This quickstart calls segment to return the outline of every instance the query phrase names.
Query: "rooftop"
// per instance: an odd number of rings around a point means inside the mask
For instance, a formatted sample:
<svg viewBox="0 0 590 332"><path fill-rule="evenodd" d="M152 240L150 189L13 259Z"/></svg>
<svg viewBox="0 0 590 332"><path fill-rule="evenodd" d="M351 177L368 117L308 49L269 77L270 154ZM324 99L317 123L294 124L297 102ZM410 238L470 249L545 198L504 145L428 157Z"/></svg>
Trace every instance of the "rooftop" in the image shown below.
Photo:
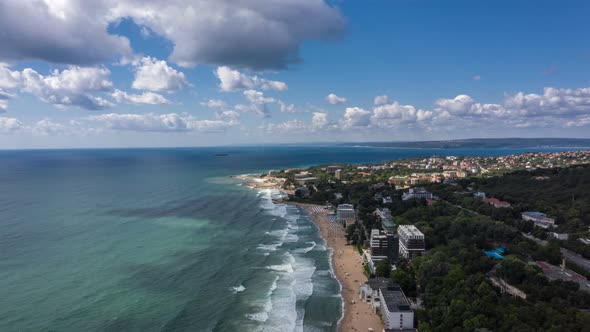
<svg viewBox="0 0 590 332"><path fill-rule="evenodd" d="M377 229L372 229L371 232L371 240L376 239L385 239L387 236L387 234L382 232L381 230Z"/></svg>
<svg viewBox="0 0 590 332"><path fill-rule="evenodd" d="M387 208L384 208L380 209L378 208L374 211L383 219L391 219L392 217L391 211Z"/></svg>
<svg viewBox="0 0 590 332"><path fill-rule="evenodd" d="M522 215L525 215L530 217L539 218L546 217L546 214L539 212L522 212Z"/></svg>
<svg viewBox="0 0 590 332"><path fill-rule="evenodd" d="M338 205L337 209L340 210L350 210L354 209L354 208L352 204L342 204Z"/></svg>
<svg viewBox="0 0 590 332"><path fill-rule="evenodd" d="M381 277L377 277L375 278L370 278L367 282L368 286L372 289L374 290L382 288L386 288L389 283L390 283L390 279L388 278Z"/></svg>
<svg viewBox="0 0 590 332"><path fill-rule="evenodd" d="M384 300L387 308L390 312L405 311L411 311L410 305L405 295L399 285L395 285L390 283L385 287L381 287L380 290L383 295Z"/></svg>
<svg viewBox="0 0 590 332"><path fill-rule="evenodd" d="M391 220L384 220L383 222L382 220L382 225L387 228L393 228L395 227L395 223Z"/></svg>
<svg viewBox="0 0 590 332"><path fill-rule="evenodd" d="M423 234L416 226L412 225L399 225L398 228L398 233L402 233L408 236L424 236Z"/></svg>

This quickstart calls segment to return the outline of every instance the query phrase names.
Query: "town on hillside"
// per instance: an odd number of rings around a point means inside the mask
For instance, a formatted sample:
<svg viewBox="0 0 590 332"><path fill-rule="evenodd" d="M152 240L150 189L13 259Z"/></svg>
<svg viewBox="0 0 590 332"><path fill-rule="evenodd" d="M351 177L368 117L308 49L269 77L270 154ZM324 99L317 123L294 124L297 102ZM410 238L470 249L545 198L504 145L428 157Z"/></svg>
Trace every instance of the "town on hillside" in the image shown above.
<svg viewBox="0 0 590 332"><path fill-rule="evenodd" d="M290 203L321 205L331 216L330 222L340 227L348 245L356 247L368 280L355 286L359 301L380 317L385 331L415 330L426 331L473 331L479 329L499 331L585 331L590 325L590 181L590 151L535 153L493 157L475 157L435 156L364 165L325 165L302 169L273 170L262 176L257 185L277 185L288 194Z"/></svg>

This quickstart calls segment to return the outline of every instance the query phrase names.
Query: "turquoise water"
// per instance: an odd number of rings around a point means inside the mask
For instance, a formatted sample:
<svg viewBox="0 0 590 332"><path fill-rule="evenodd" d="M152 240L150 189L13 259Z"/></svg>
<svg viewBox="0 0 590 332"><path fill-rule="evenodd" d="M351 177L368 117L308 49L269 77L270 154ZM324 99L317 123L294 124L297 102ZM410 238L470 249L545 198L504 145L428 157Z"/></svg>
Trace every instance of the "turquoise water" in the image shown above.
<svg viewBox="0 0 590 332"><path fill-rule="evenodd" d="M0 327L0 331L334 331L341 312L339 285L330 273L329 254L317 230L302 211L294 207L272 204L271 199L276 192L247 189L229 176L278 168L337 162L375 162L405 157L438 154L500 155L527 151L513 149L459 150L380 149L322 146L301 147L258 147L177 149L13 151L0 151Z"/></svg>

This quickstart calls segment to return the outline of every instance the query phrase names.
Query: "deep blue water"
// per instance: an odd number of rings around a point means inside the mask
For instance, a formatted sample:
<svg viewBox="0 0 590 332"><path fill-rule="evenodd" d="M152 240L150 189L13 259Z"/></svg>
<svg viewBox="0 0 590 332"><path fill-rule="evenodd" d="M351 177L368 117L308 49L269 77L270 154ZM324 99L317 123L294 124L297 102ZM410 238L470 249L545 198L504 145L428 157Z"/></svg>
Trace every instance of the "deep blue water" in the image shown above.
<svg viewBox="0 0 590 332"><path fill-rule="evenodd" d="M178 149L73 150L0 151L0 331L333 331L342 312L338 285L330 273L328 252L316 229L303 212L292 206L273 205L270 199L274 192L252 190L241 186L231 175L336 162L347 163L376 162L415 156L444 155L503 155L540 149L452 149L444 150L365 148L326 146L277 146Z"/></svg>

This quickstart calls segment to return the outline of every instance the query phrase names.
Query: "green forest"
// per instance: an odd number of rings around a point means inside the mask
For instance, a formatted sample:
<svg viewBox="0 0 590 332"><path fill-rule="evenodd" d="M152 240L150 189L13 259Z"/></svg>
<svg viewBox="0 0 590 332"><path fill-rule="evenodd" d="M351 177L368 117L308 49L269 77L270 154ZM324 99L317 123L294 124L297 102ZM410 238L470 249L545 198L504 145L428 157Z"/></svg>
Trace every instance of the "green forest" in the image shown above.
<svg viewBox="0 0 590 332"><path fill-rule="evenodd" d="M500 177L478 179L476 183L479 190L484 191L490 195L512 203L518 210L541 211L555 218L562 231L569 232L587 231L590 224L590 165L566 168L540 169L533 171L521 171L510 173Z"/></svg>
<svg viewBox="0 0 590 332"><path fill-rule="evenodd" d="M547 230L539 229L534 229L532 222L523 221L520 217L520 213L524 211L539 211L545 213L556 220L557 228L549 231L569 234L569 239L559 244L590 259L590 246L578 241L579 237L586 238L590 236L590 165L585 165L567 168L541 169L530 171L519 171L496 177L484 178L474 178L462 181L456 186L437 184L430 185L430 189L444 199L450 202L464 207L514 226L524 232L532 232L537 237L544 239L548 238ZM483 191L490 197L494 197L511 203L511 208L495 208L472 196L472 191ZM470 186L473 190L467 191Z"/></svg>
<svg viewBox="0 0 590 332"><path fill-rule="evenodd" d="M360 223L346 229L347 239L354 245L365 246L371 229L382 228L373 213L376 208L390 208L396 224L414 224L425 234L427 254L409 261L396 261L397 268L389 274L394 283L398 283L409 297L420 299L423 308L416 311L417 327L422 331L590 331L590 294L580 291L577 283L567 281L550 281L532 261L545 261L558 266L561 260L560 245L589 256L588 247L576 239L587 235L590 218L590 165L577 167L515 172L496 177L463 179L452 184L430 184L426 187L441 198L430 206L423 200L401 201L402 191L389 186L373 191L368 185L385 179L392 173L376 172L372 176L354 178L346 183L336 180L318 167L310 170L321 180L314 186L309 186L311 197L293 199L306 202L321 204L328 202L334 204L353 203L358 212ZM522 233L532 233L538 237L547 239L547 231L534 227L532 222L521 220L521 211L540 211L556 219L558 226L557 231L571 233L570 241L550 241L546 247L524 237ZM491 283L490 276L498 277L527 294L526 300L502 294ZM490 197L495 197L512 203L512 208L495 208L472 196L474 191L483 191ZM506 249L505 260L493 261L482 252L499 246ZM388 264L381 264L375 273L380 276L388 276ZM392 202L385 204L375 198L376 193L393 198ZM338 193L343 197L337 199L334 193Z"/></svg>
<svg viewBox="0 0 590 332"><path fill-rule="evenodd" d="M548 281L539 268L527 263L531 259L558 263L560 258L559 248L555 246L544 247L521 237L518 229L483 216L475 216L443 203L430 207L418 207L410 209L400 216L401 221L420 220L414 224L424 233L427 240L427 252L424 256L415 258L409 263L400 265L391 274L393 281L400 284L408 296L420 296L423 302L424 309L417 312L420 331L473 331L483 328L496 331L587 331L590 326L590 316L579 309L590 308L590 294L578 291L580 286L572 282ZM527 293L527 300L499 294L486 277L494 267L497 275ZM508 256L501 262L494 261L483 255L482 251L500 244L507 249Z"/></svg>

